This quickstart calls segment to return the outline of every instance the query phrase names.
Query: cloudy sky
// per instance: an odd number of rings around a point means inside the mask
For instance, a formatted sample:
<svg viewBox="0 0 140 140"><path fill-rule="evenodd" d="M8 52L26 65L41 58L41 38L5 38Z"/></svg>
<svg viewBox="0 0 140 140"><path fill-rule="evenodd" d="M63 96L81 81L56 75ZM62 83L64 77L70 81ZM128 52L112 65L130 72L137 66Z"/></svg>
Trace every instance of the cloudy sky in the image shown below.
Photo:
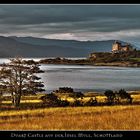
<svg viewBox="0 0 140 140"><path fill-rule="evenodd" d="M83 40L81 41L90 40L101 40L118 39L126 41L132 41L140 43L140 5L0 5L0 35L7 36L30 36L48 38L62 39L66 39Z"/></svg>

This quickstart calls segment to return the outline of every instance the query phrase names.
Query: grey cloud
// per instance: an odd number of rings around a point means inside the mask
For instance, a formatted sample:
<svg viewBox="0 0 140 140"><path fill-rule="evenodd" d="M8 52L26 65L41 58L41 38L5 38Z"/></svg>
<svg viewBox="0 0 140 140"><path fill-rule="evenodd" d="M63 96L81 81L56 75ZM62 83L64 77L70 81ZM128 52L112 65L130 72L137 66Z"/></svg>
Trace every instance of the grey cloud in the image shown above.
<svg viewBox="0 0 140 140"><path fill-rule="evenodd" d="M12 5L4 6L4 8L1 4L0 8L3 12L0 15L1 18L2 16L4 21L5 20L10 23L21 24L31 24L47 23L68 22L73 22L84 21L93 20L104 19L113 17L114 18L139 18L140 9L136 6L111 6L88 5L83 6L83 5L58 5L51 6L47 5L22 5ZM24 20L21 19L24 18Z"/></svg>
<svg viewBox="0 0 140 140"><path fill-rule="evenodd" d="M89 32L95 34L95 32L99 32L103 33L112 32L140 29L140 5L0 5L0 34L8 34L20 33L29 35L28 34L30 33L43 35L48 34L71 33L75 34L78 33L82 33L83 34Z"/></svg>

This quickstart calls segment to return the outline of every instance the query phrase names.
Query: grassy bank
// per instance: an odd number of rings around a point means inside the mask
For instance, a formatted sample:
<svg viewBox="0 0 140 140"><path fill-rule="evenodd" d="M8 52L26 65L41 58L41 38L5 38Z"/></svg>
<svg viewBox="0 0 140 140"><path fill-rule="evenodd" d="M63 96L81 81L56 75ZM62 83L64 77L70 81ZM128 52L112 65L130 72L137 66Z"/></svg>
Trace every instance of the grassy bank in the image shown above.
<svg viewBox="0 0 140 140"><path fill-rule="evenodd" d="M140 104L139 106L140 100L140 92L131 92L131 95L133 99L133 104L131 105L125 105L103 106L98 106L70 107L50 107L41 108L42 101L38 98L42 95L34 96L23 96L21 102L21 108L19 109L12 108L2 109L2 107L8 106L9 108L11 105L11 101L10 103L9 98L5 98L5 99L2 103L1 107L0 116L0 130L140 130ZM97 95L97 100L100 102L104 101L105 97L106 96L96 94ZM88 100L88 98L92 97L92 93L87 93L85 98L84 96L84 101ZM73 99L68 98L69 101ZM95 93L93 94L95 97Z"/></svg>
<svg viewBox="0 0 140 140"><path fill-rule="evenodd" d="M50 108L40 109L12 111L6 111L0 112L0 129L3 130L139 130L140 128L140 105L135 105L137 106L118 106L90 107L78 107L56 108Z"/></svg>

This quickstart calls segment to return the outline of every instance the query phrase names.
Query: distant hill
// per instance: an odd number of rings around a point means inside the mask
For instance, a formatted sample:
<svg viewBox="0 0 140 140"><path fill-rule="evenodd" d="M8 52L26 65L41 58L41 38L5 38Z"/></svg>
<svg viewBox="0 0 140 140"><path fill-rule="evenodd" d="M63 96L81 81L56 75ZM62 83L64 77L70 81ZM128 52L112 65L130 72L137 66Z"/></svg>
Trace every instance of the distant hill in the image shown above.
<svg viewBox="0 0 140 140"><path fill-rule="evenodd" d="M30 57L86 57L92 52L110 52L112 47L112 45L114 42L114 40L102 41L84 41L66 40L48 39L39 38L31 37L15 37L17 36L6 37L0 36L0 57L13 57L17 56Z"/></svg>

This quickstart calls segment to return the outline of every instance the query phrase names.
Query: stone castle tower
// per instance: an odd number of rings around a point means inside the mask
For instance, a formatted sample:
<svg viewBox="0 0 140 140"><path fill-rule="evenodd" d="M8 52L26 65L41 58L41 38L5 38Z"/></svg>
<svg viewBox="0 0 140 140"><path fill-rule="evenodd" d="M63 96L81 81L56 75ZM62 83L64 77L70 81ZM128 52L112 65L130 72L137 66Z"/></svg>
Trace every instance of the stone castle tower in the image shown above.
<svg viewBox="0 0 140 140"><path fill-rule="evenodd" d="M112 52L122 52L133 51L134 50L132 46L130 44L122 45L119 41L115 41L112 46Z"/></svg>

